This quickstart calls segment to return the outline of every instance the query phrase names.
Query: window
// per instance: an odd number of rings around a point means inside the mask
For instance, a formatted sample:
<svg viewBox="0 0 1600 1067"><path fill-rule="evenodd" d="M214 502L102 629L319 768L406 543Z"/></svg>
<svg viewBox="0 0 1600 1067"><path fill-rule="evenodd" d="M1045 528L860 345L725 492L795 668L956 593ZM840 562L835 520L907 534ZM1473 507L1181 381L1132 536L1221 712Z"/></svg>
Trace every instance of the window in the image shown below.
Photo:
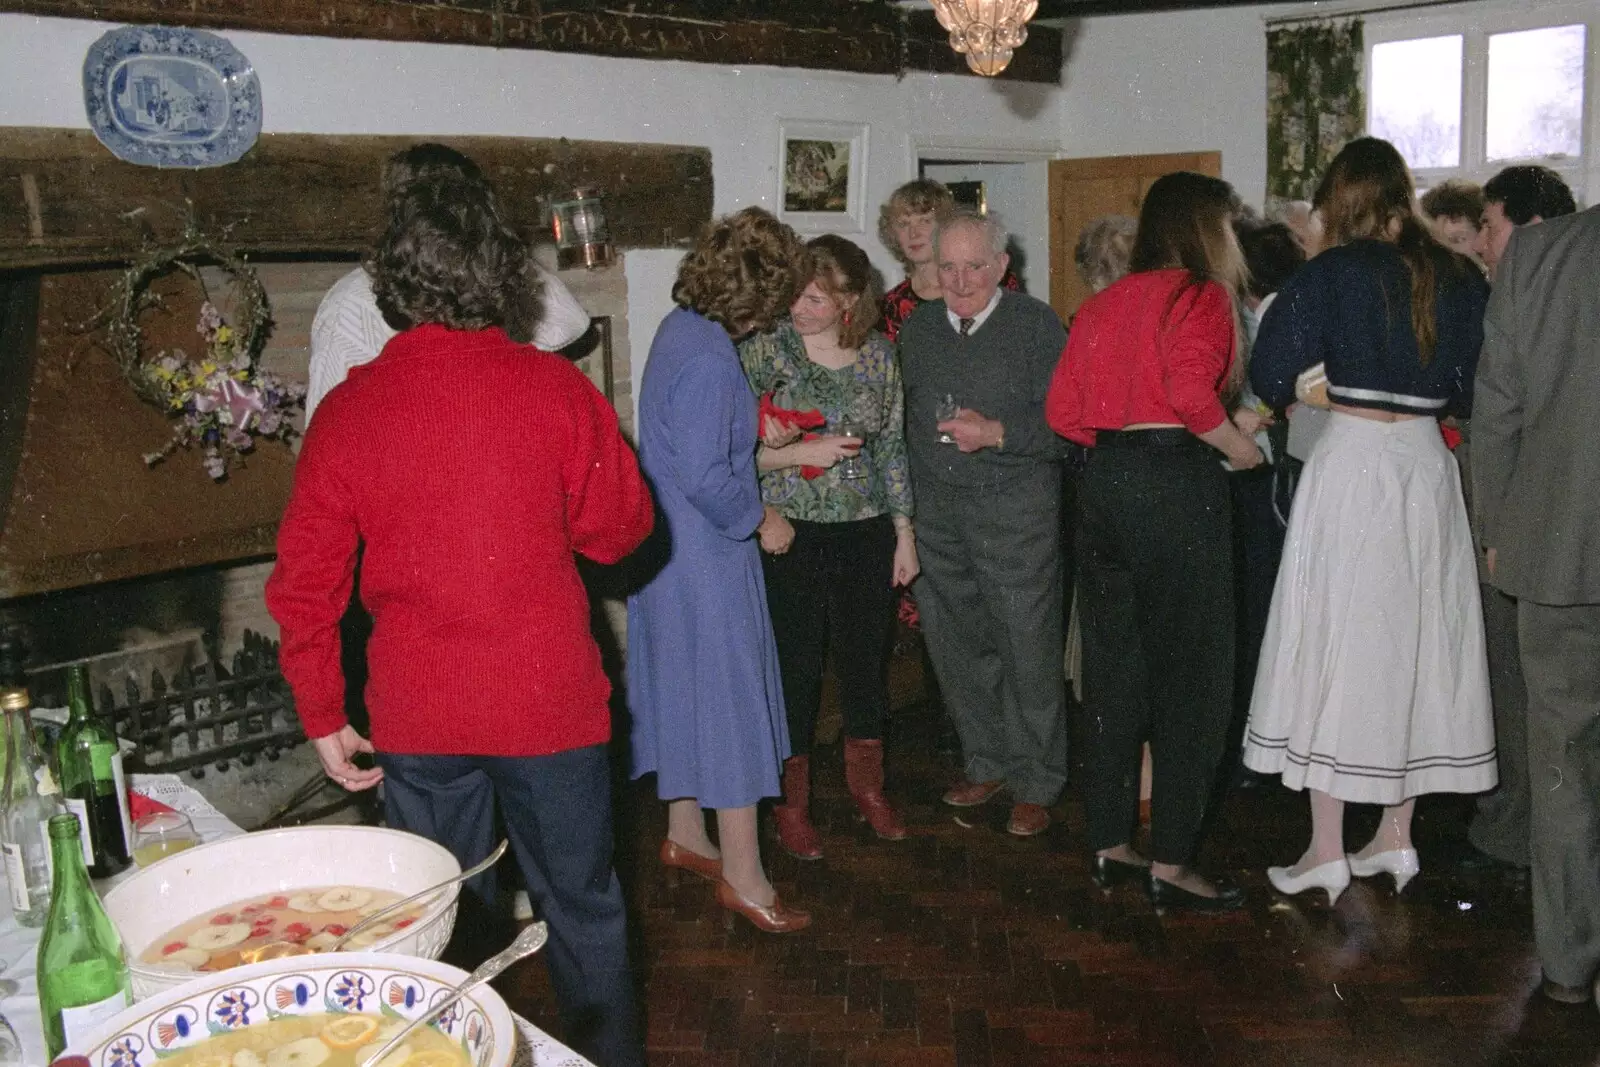
<svg viewBox="0 0 1600 1067"><path fill-rule="evenodd" d="M1580 24L1490 35L1488 42L1487 114L1487 159L1494 162L1531 158L1581 155L1586 27Z"/></svg>
<svg viewBox="0 0 1600 1067"><path fill-rule="evenodd" d="M1444 168L1460 166L1463 37L1456 35L1388 42L1372 48L1369 132L1394 144L1413 168Z"/></svg>
<svg viewBox="0 0 1600 1067"><path fill-rule="evenodd" d="M1600 87L1595 84L1600 56L1600 0L1548 0L1534 5L1514 0L1485 0L1477 4L1446 8L1435 13L1395 12L1368 19L1368 131L1393 142L1414 170L1420 188L1455 176L1483 182L1508 164L1538 162L1562 174L1582 202L1600 199Z"/></svg>

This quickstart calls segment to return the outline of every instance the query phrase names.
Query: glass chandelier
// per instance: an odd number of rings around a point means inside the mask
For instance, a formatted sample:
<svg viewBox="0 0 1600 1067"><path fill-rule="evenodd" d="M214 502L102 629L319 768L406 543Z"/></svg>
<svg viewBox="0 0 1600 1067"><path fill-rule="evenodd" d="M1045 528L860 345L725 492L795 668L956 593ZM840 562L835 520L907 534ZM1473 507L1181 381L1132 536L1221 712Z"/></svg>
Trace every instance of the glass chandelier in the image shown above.
<svg viewBox="0 0 1600 1067"><path fill-rule="evenodd" d="M930 0L939 22L949 32L951 49L966 56L968 66L979 75L992 77L1002 72L1011 60L1014 50L1023 44L1027 36L1027 22L1037 10L1037 0Z"/></svg>

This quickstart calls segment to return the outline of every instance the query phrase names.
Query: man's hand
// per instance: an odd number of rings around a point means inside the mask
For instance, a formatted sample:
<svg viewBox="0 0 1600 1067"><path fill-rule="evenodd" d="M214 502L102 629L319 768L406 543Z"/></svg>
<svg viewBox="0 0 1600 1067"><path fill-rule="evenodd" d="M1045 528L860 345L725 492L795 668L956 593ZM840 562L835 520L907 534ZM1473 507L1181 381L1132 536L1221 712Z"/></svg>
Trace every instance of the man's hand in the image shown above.
<svg viewBox="0 0 1600 1067"><path fill-rule="evenodd" d="M359 791L375 787L383 778L382 768L360 769L351 762L351 757L359 753L371 753L375 751L370 741L356 732L353 727L347 725L336 733L313 739L312 744L329 778L349 791Z"/></svg>
<svg viewBox="0 0 1600 1067"><path fill-rule="evenodd" d="M950 435L961 452L970 453L986 448L998 447L1003 440L1004 430L1003 424L996 420L989 419L970 409L960 408L953 418L938 422L936 429Z"/></svg>
<svg viewBox="0 0 1600 1067"><path fill-rule="evenodd" d="M1485 563L1488 574L1491 579L1495 577L1497 565L1497 550L1491 547L1485 550Z"/></svg>
<svg viewBox="0 0 1600 1067"><path fill-rule="evenodd" d="M1247 436L1252 436L1258 432L1274 424L1274 418L1269 414L1264 414L1250 407L1241 406L1232 414L1232 420L1238 429Z"/></svg>

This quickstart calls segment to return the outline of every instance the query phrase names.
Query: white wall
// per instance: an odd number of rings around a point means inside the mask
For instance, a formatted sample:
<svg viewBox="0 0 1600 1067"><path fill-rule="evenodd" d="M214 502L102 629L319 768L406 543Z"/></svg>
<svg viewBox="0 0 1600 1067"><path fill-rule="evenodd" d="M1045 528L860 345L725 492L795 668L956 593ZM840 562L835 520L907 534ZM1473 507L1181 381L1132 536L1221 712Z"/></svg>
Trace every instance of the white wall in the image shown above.
<svg viewBox="0 0 1600 1067"><path fill-rule="evenodd" d="M984 181L988 208L997 214L1012 234L1012 241L1021 253L1022 263L1016 263L1026 291L1043 299L1049 299L1049 233L1048 164L1045 160L1013 163L975 162L927 165L922 169L925 176L942 182L961 181Z"/></svg>
<svg viewBox="0 0 1600 1067"><path fill-rule="evenodd" d="M1224 177L1234 184L1246 201L1259 206L1265 190L1266 56L1264 17L1297 9L1292 5L1271 5L1085 19L1070 24L1062 109L1062 156L1073 157L1221 150Z"/></svg>
<svg viewBox="0 0 1600 1067"><path fill-rule="evenodd" d="M778 130L780 119L869 123L866 233L858 238L888 278L898 280L898 267L875 237L877 207L895 186L914 175L915 143L930 141L973 148L1051 151L1058 145L1061 90L963 77L914 74L897 78L759 67L733 68L660 61L612 59L533 51L296 37L230 31L225 36L251 60L262 81L265 132L548 136L708 146L711 151L718 213L755 203L772 208L777 190ZM79 77L84 53L109 24L18 15L0 15L0 126L86 127ZM630 331L641 356L666 310L679 253L668 250L627 255Z"/></svg>

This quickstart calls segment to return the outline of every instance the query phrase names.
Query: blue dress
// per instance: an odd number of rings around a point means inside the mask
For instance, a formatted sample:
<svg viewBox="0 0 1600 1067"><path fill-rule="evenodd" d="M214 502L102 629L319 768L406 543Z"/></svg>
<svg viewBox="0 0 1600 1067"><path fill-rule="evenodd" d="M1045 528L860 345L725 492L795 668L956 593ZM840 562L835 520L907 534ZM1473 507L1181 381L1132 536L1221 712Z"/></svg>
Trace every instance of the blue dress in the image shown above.
<svg viewBox="0 0 1600 1067"><path fill-rule="evenodd" d="M651 346L639 396L639 446L641 466L655 493L658 532L669 546L666 565L628 602L627 693L634 721L631 742L635 777L656 771L661 799L694 798L707 809L741 808L780 794L780 768L790 751L778 663L755 532L764 514L755 465L759 410L729 336L719 324L681 308L665 318Z"/></svg>

